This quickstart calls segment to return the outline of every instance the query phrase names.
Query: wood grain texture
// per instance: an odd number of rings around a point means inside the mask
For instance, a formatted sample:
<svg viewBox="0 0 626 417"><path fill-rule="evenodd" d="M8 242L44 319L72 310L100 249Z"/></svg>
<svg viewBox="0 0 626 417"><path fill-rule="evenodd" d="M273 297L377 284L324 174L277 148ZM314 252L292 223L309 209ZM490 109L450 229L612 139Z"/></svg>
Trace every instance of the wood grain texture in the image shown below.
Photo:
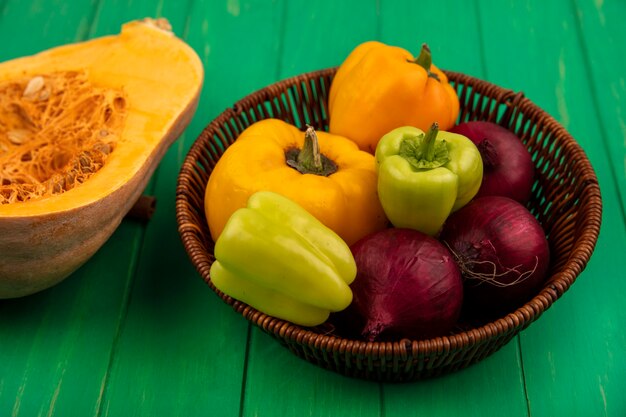
<svg viewBox="0 0 626 417"><path fill-rule="evenodd" d="M626 29L620 16L626 15L626 3L618 1L575 1L574 5L578 22L579 34L587 71L590 76L595 109L601 122L600 133L610 160L606 167L614 177L618 188L619 199L616 203L611 189L604 188L616 229L605 228L606 244L620 248L624 247L624 229L619 229L618 214L618 207L623 219L626 218L626 63L622 58L626 52L626 48L623 41L626 37ZM607 304L600 298L598 316L607 318L600 321L599 331L603 334L597 346L602 361L595 368L597 380L597 391L602 401L598 411L598 415L626 415L626 401L621 394L620 381L626 380L626 361L617 359L621 356L626 345L626 314L619 308L621 299L616 295L624 292L623 280L616 277L623 276L623 262L614 262L623 259L618 248L615 252L615 258L605 258L612 267L607 271L598 260L597 271L606 276L615 277L603 286L611 301ZM602 164L603 159L599 155L597 164Z"/></svg>
<svg viewBox="0 0 626 417"><path fill-rule="evenodd" d="M386 415L405 414L409 416L432 415L460 416L469 415L494 415L527 416L526 397L518 343L516 338L495 355L465 370L439 379L416 383L408 386L385 386L384 394ZM382 21L382 40L390 44L395 44L417 53L422 42L426 42L432 50L434 64L441 68L461 72L488 80L483 56L486 52L482 43L482 32L484 25L478 15L476 2L445 1L422 4L410 1L389 5L384 3L381 11ZM487 392L491 398L507 397L508 401L475 401ZM424 400L415 402L410 392ZM445 27L440 24L441 16L445 16ZM393 12L397 8L406 11L400 14ZM455 401L445 401L453 393Z"/></svg>
<svg viewBox="0 0 626 417"><path fill-rule="evenodd" d="M74 4L65 0L39 1L34 1L5 0L4 7L0 9L2 20L0 31L3 40L12 40L3 42L1 55L3 60L29 55L52 47L85 39L88 33L99 0L86 0Z"/></svg>
<svg viewBox="0 0 626 417"><path fill-rule="evenodd" d="M560 121L583 147L595 168L605 197L602 229L596 252L588 266L571 289L536 323L521 335L522 354L531 416L552 416L557 415L580 416L623 415L625 410L620 387L626 374L623 362L615 358L623 352L626 318L620 306L625 287L624 279L620 279L626 266L622 250L626 245L623 219L606 148L601 140L602 124L594 110L594 91L589 82L590 76L585 62L588 58L580 47L577 13L570 5L542 2L493 2L481 2L481 20L491 22L490 35L484 37L487 64L490 77L496 82L520 90ZM602 49L603 40L590 34L585 40ZM497 18L506 13L516 18L514 24L507 24ZM525 66L520 70L520 62L541 62L539 69ZM511 48L504 47L510 42ZM496 35L506 33L506 37Z"/></svg>
<svg viewBox="0 0 626 417"><path fill-rule="evenodd" d="M150 192L157 197L158 208L146 229L146 237L138 254L138 264L126 316L117 341L108 384L104 393L100 415L202 415L207 409L220 410L220 415L234 415L239 407L241 380L243 373L247 323L228 320L229 313L209 292L205 284L197 277L182 248L174 219L174 194L177 170L185 153L183 137L171 147L154 176ZM202 16L205 12L219 19L223 16L213 10L193 10L193 3L173 2L156 4L146 1L125 9L123 3L105 2L99 14L99 29L109 31L108 23L150 16L167 17L177 35L191 42L201 40L200 25L188 26L191 16ZM197 114L207 111L208 88L204 88ZM187 131L199 131L201 126L193 121ZM207 71L205 78L213 76Z"/></svg>
<svg viewBox="0 0 626 417"><path fill-rule="evenodd" d="M286 2L281 52L277 74L277 80L316 70L323 69L340 65L355 46L362 42L379 38L380 32L380 1L370 0L360 2L357 9L349 2L337 2L329 0L312 2L292 1Z"/></svg>
<svg viewBox="0 0 626 417"><path fill-rule="evenodd" d="M580 41L580 46L584 56L583 64L588 75L592 91L591 110L601 122L600 129L595 135L601 139L610 159L611 172L619 188L619 194L623 213L626 213L626 69L625 59L626 53L626 28L621 17L626 13L626 3L618 0L598 1L589 1L575 0L574 4Z"/></svg>
<svg viewBox="0 0 626 417"><path fill-rule="evenodd" d="M76 412L85 415L96 415L102 392L106 383L110 357L127 296L126 290L134 269L133 255L136 251L137 235L141 233L140 225L128 222L118 229L112 237L90 261L65 281L53 288L28 297L1 301L0 307L0 416L71 415ZM78 395L82 400L76 401Z"/></svg>
<svg viewBox="0 0 626 417"><path fill-rule="evenodd" d="M4 300L0 304L0 416L67 415L74 412L86 415L96 415L102 391L105 384L113 345L127 297L127 289L134 272L134 257L142 232L140 224L125 221L95 256L68 279L52 289L22 299ZM20 41L6 43L0 51L0 59L5 60L32 53L65 43L83 39L89 26L95 3L87 2L72 6L63 2L42 3L38 2L7 1L1 13L0 39L16 39ZM25 21L24 12L32 17ZM76 403L77 394L83 399Z"/></svg>
<svg viewBox="0 0 626 417"><path fill-rule="evenodd" d="M322 369L296 357L268 336L255 327L251 334L245 386L245 395L242 416L276 416L280 415L333 416L380 416L382 401L378 384L361 381L354 381ZM290 0L284 4L283 32L278 34L281 54L276 57L279 64L274 75L276 81L300 73L338 65L356 44L370 39L376 35L378 21L376 1L362 2L357 12L352 5L334 1L314 2ZM337 25L337 15L350 20L350 32L346 33L345 26Z"/></svg>
<svg viewBox="0 0 626 417"><path fill-rule="evenodd" d="M1 0L0 3L0 22L5 13L5 9L7 4L7 0Z"/></svg>
<svg viewBox="0 0 626 417"><path fill-rule="evenodd" d="M94 257L66 281L49 290L22 299L0 300L0 416L140 416L176 415L187 416L394 416L624 416L626 408L621 386L626 377L626 315L620 305L625 292L626 203L625 52L625 3L619 0L505 1L492 0L423 2L370 0L363 2L260 0L88 0L83 2L0 0L0 61L24 55L67 42L117 32L123 22L136 18L165 16L177 32L198 52L205 66L205 82L198 111L184 135L169 150L147 189L157 197L157 211L147 225L126 220ZM423 41L430 45L436 65L482 78L524 93L560 121L582 145L598 173L604 201L602 234L590 263L573 287L534 324L497 353L470 368L439 378L407 384L379 384L342 377L298 358L229 308L214 295L191 266L176 231L174 196L178 171L189 146L207 123L236 100L272 82L303 72L340 64L354 45L375 38L416 52Z"/></svg>

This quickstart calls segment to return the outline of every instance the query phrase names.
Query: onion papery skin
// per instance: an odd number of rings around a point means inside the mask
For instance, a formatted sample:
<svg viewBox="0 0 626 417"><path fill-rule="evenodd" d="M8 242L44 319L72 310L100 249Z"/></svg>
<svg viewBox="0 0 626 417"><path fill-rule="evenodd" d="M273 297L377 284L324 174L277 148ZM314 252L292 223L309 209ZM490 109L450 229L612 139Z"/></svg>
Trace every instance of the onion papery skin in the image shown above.
<svg viewBox="0 0 626 417"><path fill-rule="evenodd" d="M351 285L353 293L353 301L343 318L349 318L351 327L359 329L360 337L367 341L398 340L404 338L417 340L442 335L449 333L458 320L462 308L463 288L461 274L450 252L437 240L419 231L409 229L391 228L370 235L355 243L351 248L357 264L357 277Z"/></svg>
<svg viewBox="0 0 626 417"><path fill-rule="evenodd" d="M468 311L470 315L476 314L489 316L510 312L529 300L537 292L544 281L549 268L550 254L549 245L542 227L535 217L521 204L507 197L492 196L477 198L449 217L439 238L454 255L463 275L464 291L464 311Z"/></svg>
<svg viewBox="0 0 626 417"><path fill-rule="evenodd" d="M476 197L490 196L494 195L508 197L521 203L525 204L530 198L534 181L535 169L531 155L517 136L505 128L495 123L484 121L470 121L458 125L452 128L451 132L460 134L470 139L478 148L483 160L483 179Z"/></svg>

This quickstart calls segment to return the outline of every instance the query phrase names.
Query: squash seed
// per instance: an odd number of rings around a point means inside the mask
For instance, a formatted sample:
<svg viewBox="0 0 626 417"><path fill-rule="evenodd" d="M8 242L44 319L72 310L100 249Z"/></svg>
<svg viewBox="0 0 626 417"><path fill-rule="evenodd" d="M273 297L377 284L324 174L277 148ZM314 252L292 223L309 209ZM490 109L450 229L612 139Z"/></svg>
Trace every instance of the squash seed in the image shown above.
<svg viewBox="0 0 626 417"><path fill-rule="evenodd" d="M31 99L34 98L37 93L44 87L45 83L43 76L35 76L29 81L23 93L23 97Z"/></svg>
<svg viewBox="0 0 626 417"><path fill-rule="evenodd" d="M7 137L12 144L16 145L20 145L24 143L28 138L29 134L28 130L22 129L15 129L7 132Z"/></svg>
<svg viewBox="0 0 626 417"><path fill-rule="evenodd" d="M45 101L49 99L50 97L50 90L48 89L43 89L39 95L38 99L41 101Z"/></svg>
<svg viewBox="0 0 626 417"><path fill-rule="evenodd" d="M111 153L112 149L111 145L109 143L97 142L93 147L94 150L99 152L105 155L107 155Z"/></svg>
<svg viewBox="0 0 626 417"><path fill-rule="evenodd" d="M75 188L87 180L106 163L107 156L114 150L118 132L123 125L126 114L126 101L121 90L99 88L90 84L84 71L53 73L37 77L29 76L17 81L0 81L0 180L3 184L0 188L0 205L43 198ZM30 147L17 154L12 153L12 148L21 145Z"/></svg>

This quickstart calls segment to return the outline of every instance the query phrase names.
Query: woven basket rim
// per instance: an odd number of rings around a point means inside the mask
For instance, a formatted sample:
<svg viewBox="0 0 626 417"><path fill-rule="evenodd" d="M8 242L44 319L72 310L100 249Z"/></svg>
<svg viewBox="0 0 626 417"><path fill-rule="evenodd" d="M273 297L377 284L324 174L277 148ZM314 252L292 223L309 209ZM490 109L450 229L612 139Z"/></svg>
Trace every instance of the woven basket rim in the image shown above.
<svg viewBox="0 0 626 417"><path fill-rule="evenodd" d="M248 320L281 338L290 338L304 344L314 341L314 347L331 346L341 353L356 350L365 355L385 352L403 356L414 355L442 354L488 342L494 336L503 337L516 330L521 331L533 322L570 288L589 261L599 237L602 212L601 192L595 172L584 151L566 129L554 118L521 93L506 89L488 81L459 72L443 70L451 81L464 84L480 82L514 101L516 106L526 108L543 116L554 133L562 136L563 140L579 154L581 158L574 162L581 165L586 197L584 207L586 216L582 220L584 231L574 244L568 260L560 271L546 278L550 283L531 299L514 311L480 326L455 333L422 340L406 339L370 342L321 333L315 329L300 326L265 314L244 303L222 293L212 285L209 275L212 255L195 256L190 259L205 282L227 303ZM331 67L301 74L278 81L256 91L239 100L231 107L226 109L206 125L189 150L180 169L176 194L176 216L180 234L186 251L191 256L192 249L202 245L196 241L195 233L199 227L189 223L189 215L185 213L190 204L186 195L186 188L201 146L201 138L217 126L235 116L250 100L269 97L274 91L281 90L305 79L333 75L339 67Z"/></svg>

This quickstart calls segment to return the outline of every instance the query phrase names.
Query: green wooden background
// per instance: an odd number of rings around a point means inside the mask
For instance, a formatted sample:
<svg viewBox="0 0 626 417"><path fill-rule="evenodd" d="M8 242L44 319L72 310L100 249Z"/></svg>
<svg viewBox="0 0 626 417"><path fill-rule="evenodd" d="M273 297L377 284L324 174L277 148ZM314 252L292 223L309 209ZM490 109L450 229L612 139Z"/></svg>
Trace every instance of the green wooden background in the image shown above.
<svg viewBox="0 0 626 417"><path fill-rule="evenodd" d="M158 198L156 215L147 225L126 219L105 246L75 274L52 289L22 299L0 300L0 416L416 416L626 416L626 314L623 308L626 291L626 3L622 0L513 1L479 0L402 1L272 0L0 0L0 61L6 60L62 44L117 32L123 22L142 17L168 17L176 33L196 50L205 64L205 82L198 111L185 133L169 150L145 192ZM597 172L603 196L604 211L601 235L592 260L571 289L540 319L496 354L465 370L435 379L405 384L380 384L347 378L318 368L296 357L235 313L208 289L190 263L176 231L174 196L178 170L187 150L206 123L239 98L270 83L303 72L338 65L356 44L373 38L417 52L422 42L430 44L437 66L474 75L525 94L561 122L584 148Z"/></svg>

